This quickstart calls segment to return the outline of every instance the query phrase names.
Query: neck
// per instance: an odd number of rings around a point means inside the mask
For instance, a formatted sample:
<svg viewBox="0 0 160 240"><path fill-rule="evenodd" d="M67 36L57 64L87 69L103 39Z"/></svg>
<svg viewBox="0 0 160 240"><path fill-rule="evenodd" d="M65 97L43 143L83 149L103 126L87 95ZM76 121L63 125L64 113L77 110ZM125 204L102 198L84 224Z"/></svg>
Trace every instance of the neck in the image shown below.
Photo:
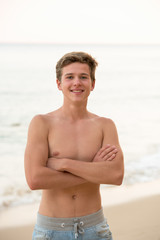
<svg viewBox="0 0 160 240"><path fill-rule="evenodd" d="M61 108L61 111L64 117L74 121L77 120L81 120L79 119L86 118L88 116L88 112L86 107L87 105L87 103L79 104L81 103L77 104L65 104L65 102Z"/></svg>

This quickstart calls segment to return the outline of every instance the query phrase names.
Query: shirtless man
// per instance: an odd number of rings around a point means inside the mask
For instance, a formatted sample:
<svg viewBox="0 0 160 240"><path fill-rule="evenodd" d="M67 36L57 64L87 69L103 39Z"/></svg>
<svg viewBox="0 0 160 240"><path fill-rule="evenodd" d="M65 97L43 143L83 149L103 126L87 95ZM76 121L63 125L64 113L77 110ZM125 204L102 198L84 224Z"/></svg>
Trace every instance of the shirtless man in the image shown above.
<svg viewBox="0 0 160 240"><path fill-rule="evenodd" d="M89 96L95 85L95 71L97 64L94 58L87 54L82 52L73 52L65 55L59 60L56 66L57 82L58 89L63 92L63 104L61 108L48 114L35 116L32 120L29 127L27 144L25 154L25 169L26 177L29 187L33 190L42 189L42 197L38 213L37 220L33 235L33 240L38 239L45 240L70 240L74 239L93 240L112 239L112 235L103 214L101 203L100 189L100 184L108 184L119 185L122 183L124 170L123 161L123 155L119 144L118 137L115 125L112 120L95 115L87 110L87 101Z"/></svg>

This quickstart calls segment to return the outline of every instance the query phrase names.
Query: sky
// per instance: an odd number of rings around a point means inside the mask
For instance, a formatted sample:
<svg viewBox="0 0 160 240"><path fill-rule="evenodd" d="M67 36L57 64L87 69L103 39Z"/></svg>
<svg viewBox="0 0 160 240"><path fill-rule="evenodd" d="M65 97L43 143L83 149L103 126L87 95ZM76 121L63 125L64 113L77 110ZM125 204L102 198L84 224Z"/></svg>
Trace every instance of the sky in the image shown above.
<svg viewBox="0 0 160 240"><path fill-rule="evenodd" d="M0 0L0 43L69 43L118 44L160 44L160 0Z"/></svg>

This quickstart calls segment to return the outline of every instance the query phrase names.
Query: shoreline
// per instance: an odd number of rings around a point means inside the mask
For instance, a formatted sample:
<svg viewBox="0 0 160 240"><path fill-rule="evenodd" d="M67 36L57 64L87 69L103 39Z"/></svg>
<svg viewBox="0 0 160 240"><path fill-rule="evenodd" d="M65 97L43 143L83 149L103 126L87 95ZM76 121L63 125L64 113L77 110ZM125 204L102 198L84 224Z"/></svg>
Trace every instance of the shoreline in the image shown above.
<svg viewBox="0 0 160 240"><path fill-rule="evenodd" d="M102 204L105 216L107 220L113 234L113 238L117 240L156 240L160 239L160 180L155 180L157 181L147 183L143 183L130 186L104 187L101 188ZM13 239L14 240L20 239L27 240L32 239L32 233L36 219L37 212L39 204L40 203L36 203L9 208L1 212L0 217L0 238L7 240Z"/></svg>
<svg viewBox="0 0 160 240"><path fill-rule="evenodd" d="M159 179L157 180L156 180L149 182L140 183L132 185L126 185L107 187L103 186L101 187L102 205L107 207L108 206L116 205L126 203L143 198L148 197L155 195L160 195L160 179Z"/></svg>

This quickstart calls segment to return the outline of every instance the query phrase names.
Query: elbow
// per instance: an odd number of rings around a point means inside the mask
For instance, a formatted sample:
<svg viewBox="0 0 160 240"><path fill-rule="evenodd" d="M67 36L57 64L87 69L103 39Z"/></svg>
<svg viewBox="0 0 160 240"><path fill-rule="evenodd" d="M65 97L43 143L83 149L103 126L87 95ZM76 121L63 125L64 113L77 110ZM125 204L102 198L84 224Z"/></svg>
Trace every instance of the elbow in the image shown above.
<svg viewBox="0 0 160 240"><path fill-rule="evenodd" d="M112 175L111 173L109 180L108 178L109 181L104 184L108 184L120 186L122 184L124 176L124 171L122 168L121 170L119 169L114 171L113 170Z"/></svg>
<svg viewBox="0 0 160 240"><path fill-rule="evenodd" d="M37 188L38 190L37 185L34 181L28 180L27 182L30 189L33 190L37 190Z"/></svg>
<svg viewBox="0 0 160 240"><path fill-rule="evenodd" d="M29 183L28 181L28 185L31 190L38 190L40 188L38 188L36 183L34 181L30 181Z"/></svg>
<svg viewBox="0 0 160 240"><path fill-rule="evenodd" d="M102 180L98 182L101 184L107 184L120 186L122 184L123 180L123 173L119 174L121 173L117 173L111 176L110 177L109 179L107 178L106 177L102 183Z"/></svg>
<svg viewBox="0 0 160 240"><path fill-rule="evenodd" d="M122 154L122 159L121 163L118 168L117 170L116 168L116 173L115 174L116 176L115 181L115 185L116 185L120 186L123 182L124 174L124 165L123 156Z"/></svg>
<svg viewBox="0 0 160 240"><path fill-rule="evenodd" d="M39 190L40 189L39 184L39 182L37 178L33 176L29 176L29 177L25 179L27 179L27 183L30 189L33 190Z"/></svg>
<svg viewBox="0 0 160 240"><path fill-rule="evenodd" d="M111 172L110 170L110 175L109 173L107 177L106 175L106 177L103 184L108 184L120 186L123 182L124 174L124 166L122 163L122 165L114 167L112 170Z"/></svg>
<svg viewBox="0 0 160 240"><path fill-rule="evenodd" d="M118 177L115 182L115 185L119 186L122 185L123 180L123 176L122 175Z"/></svg>
<svg viewBox="0 0 160 240"><path fill-rule="evenodd" d="M120 186L122 184L124 176L124 170L118 172L116 177L115 180L114 185Z"/></svg>

